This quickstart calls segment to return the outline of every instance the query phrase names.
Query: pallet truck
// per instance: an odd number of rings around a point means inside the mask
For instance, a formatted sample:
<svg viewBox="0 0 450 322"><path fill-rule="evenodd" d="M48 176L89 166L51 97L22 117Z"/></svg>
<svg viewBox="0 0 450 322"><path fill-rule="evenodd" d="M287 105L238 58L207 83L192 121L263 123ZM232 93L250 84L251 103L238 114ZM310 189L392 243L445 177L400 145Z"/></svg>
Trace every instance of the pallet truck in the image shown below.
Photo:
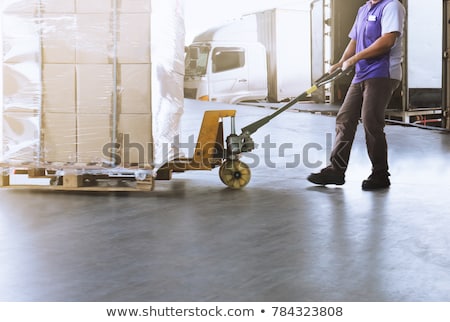
<svg viewBox="0 0 450 322"><path fill-rule="evenodd" d="M274 118L296 104L297 102L306 98L322 86L333 81L338 78L350 73L339 68L331 73L327 73L315 81L311 87L282 107L273 113L241 129L241 134L237 135L235 127L236 110L223 110L205 111L202 123L193 156L192 158L177 158L166 163L157 171L156 180L170 180L173 172L184 172L190 170L210 170L219 166L219 176L222 182L231 189L240 189L246 186L250 180L251 176L251 172L249 166L240 160L240 153L254 151L255 145L251 135ZM224 143L223 126L223 118L231 117L231 130Z"/></svg>

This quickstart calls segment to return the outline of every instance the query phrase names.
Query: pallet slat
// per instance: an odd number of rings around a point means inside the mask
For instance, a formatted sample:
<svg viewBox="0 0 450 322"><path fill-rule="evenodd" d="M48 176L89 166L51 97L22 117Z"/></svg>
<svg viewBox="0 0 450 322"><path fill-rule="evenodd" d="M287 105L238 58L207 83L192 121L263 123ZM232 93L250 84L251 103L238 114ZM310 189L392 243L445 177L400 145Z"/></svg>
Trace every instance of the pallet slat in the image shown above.
<svg viewBox="0 0 450 322"><path fill-rule="evenodd" d="M22 190L36 190L59 191L70 191L75 192L79 191L80 192L84 191L101 192L140 192L138 191L145 192L149 192L153 190L153 187L145 189L130 187L86 187L70 188L62 186L58 186L30 185L10 185L12 186L4 187L5 189Z"/></svg>
<svg viewBox="0 0 450 322"><path fill-rule="evenodd" d="M1 175L0 178L0 187L2 187L9 186L10 184L10 177L6 175Z"/></svg>

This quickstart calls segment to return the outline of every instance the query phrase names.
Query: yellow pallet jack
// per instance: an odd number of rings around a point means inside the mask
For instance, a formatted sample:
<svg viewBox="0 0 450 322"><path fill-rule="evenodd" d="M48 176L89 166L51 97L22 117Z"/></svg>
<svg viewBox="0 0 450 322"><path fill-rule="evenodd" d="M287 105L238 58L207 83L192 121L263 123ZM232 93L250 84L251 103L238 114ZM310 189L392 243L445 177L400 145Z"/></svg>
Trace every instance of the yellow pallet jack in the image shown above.
<svg viewBox="0 0 450 322"><path fill-rule="evenodd" d="M199 133L194 154L191 158L177 158L168 162L157 171L156 180L170 180L173 172L184 172L190 170L210 170L219 166L219 176L222 182L231 189L240 189L247 185L251 177L251 172L249 166L240 160L241 153L254 150L255 145L251 135L271 120L291 107L301 100L306 98L322 86L335 80L349 72L338 69L331 73L327 73L314 82L313 86L273 113L241 129L241 134L237 135L235 129L235 110L221 110L205 111L201 127ZM231 117L231 130L224 143L223 126L223 119Z"/></svg>

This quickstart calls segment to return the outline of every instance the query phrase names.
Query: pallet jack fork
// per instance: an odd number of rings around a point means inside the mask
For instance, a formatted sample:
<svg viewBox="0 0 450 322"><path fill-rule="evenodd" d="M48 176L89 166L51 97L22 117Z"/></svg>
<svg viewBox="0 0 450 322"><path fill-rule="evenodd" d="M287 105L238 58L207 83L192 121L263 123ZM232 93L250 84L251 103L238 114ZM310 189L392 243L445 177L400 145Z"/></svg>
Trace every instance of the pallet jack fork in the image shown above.
<svg viewBox="0 0 450 322"><path fill-rule="evenodd" d="M314 82L313 86L308 89L285 105L273 113L241 129L241 134L237 135L235 129L235 120L236 110L213 110L205 112L199 133L194 155L190 158L177 158L168 162L157 171L156 180L170 180L173 172L184 172L190 170L210 170L219 166L219 176L222 182L231 189L240 189L247 185L251 177L251 172L249 166L243 162L239 160L241 153L251 151L256 147L251 135L271 120L291 107L301 100L306 98L322 86L335 80L349 72L338 69L332 73L327 73ZM231 130L224 143L223 124L223 119L231 117Z"/></svg>

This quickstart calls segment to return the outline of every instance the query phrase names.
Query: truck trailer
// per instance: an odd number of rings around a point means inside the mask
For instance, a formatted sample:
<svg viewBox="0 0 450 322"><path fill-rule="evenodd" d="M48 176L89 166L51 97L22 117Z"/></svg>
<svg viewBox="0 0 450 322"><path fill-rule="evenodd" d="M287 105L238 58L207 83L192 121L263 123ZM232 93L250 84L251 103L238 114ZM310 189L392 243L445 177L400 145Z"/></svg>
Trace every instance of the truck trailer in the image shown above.
<svg viewBox="0 0 450 322"><path fill-rule="evenodd" d="M311 65L311 34L310 11L298 9L272 9L243 16L238 20L208 30L195 37L192 44L186 47L184 93L185 98L220 102L232 104L244 101L266 100L272 102L278 102L290 99L297 96L304 88L308 88L312 82Z"/></svg>

